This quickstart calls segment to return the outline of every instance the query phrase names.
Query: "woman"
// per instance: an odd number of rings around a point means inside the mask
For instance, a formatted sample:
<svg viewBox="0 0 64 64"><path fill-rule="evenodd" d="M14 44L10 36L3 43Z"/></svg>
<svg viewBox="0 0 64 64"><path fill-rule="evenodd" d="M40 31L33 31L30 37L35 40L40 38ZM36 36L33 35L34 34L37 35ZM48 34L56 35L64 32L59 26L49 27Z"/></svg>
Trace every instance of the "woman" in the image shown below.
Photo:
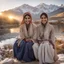
<svg viewBox="0 0 64 64"><path fill-rule="evenodd" d="M27 13L24 13L23 18L23 20L20 27L20 39L16 41L13 48L15 49L13 49L14 51L14 57L21 61L26 62L30 62L35 60L35 59L32 47L35 41L34 41L36 37L36 27L32 22L32 18L30 13L29 12L25 12Z"/></svg>
<svg viewBox="0 0 64 64"><path fill-rule="evenodd" d="M50 23L49 25L48 19L48 15L46 13L42 13L40 16L41 22L39 26L38 25L37 30L38 34L37 32L38 36L38 39L37 37L38 43L35 43L33 46L33 48L36 59L39 59L39 64L52 64L53 63L58 59L55 51L55 40L54 29L52 25ZM55 61L54 62L54 60L55 60Z"/></svg>

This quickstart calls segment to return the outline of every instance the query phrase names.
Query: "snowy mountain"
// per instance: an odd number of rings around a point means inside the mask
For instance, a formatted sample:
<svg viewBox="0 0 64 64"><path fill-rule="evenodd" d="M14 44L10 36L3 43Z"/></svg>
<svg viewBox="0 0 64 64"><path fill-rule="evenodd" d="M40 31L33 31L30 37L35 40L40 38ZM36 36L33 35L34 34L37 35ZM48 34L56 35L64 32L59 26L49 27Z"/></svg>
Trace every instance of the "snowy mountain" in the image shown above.
<svg viewBox="0 0 64 64"><path fill-rule="evenodd" d="M62 13L64 13L64 7L62 7L50 13L49 14L50 16Z"/></svg>
<svg viewBox="0 0 64 64"><path fill-rule="evenodd" d="M25 4L19 7L23 12L31 12L33 14L38 12L40 10L38 8L30 6L31 5Z"/></svg>
<svg viewBox="0 0 64 64"><path fill-rule="evenodd" d="M54 11L60 8L59 6L50 4L51 5L48 5L44 3L40 4L36 7L39 9L39 12L43 11L47 13L53 12Z"/></svg>
<svg viewBox="0 0 64 64"><path fill-rule="evenodd" d="M64 6L63 8L60 6L50 4L50 5L43 3L40 4L34 7L27 4L24 4L20 6L13 9L7 10L9 11L6 11L2 12L6 14L6 15L11 13L12 14L16 16L17 14L17 16L21 16L22 14L26 12L30 12L32 15L33 19L39 19L39 17L42 12L46 12L48 14L50 15L48 16L53 15L57 12L58 14L61 13L57 11L59 11L64 12Z"/></svg>
<svg viewBox="0 0 64 64"><path fill-rule="evenodd" d="M54 11L60 8L60 7L56 5L51 5L53 4L49 5L43 3L41 4L40 4L34 7L27 4L24 4L16 8L12 9L13 11L18 12L20 13L22 10L23 14L25 12L29 12L33 14L38 14L42 12L44 12L49 13Z"/></svg>

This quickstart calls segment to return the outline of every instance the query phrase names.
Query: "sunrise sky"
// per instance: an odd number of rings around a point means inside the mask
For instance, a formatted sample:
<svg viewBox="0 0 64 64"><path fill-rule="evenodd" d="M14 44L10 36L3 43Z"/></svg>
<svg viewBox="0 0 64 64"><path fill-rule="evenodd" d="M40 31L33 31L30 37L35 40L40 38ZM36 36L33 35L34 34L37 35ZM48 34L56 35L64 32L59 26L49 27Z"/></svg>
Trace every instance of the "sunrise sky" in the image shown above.
<svg viewBox="0 0 64 64"><path fill-rule="evenodd" d="M59 5L64 4L64 0L0 0L0 12L1 12L5 10L11 9L22 5L23 4L28 4L32 6L36 6L41 3L52 4L58 5L61 6Z"/></svg>

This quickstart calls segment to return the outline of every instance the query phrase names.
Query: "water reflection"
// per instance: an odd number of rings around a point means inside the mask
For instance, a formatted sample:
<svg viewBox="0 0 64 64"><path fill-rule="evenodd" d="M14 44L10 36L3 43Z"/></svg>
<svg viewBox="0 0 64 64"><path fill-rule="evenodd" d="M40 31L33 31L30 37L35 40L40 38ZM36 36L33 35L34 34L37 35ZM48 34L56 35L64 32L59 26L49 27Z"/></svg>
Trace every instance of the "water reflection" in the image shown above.
<svg viewBox="0 0 64 64"><path fill-rule="evenodd" d="M10 31L10 33L19 33L19 28L11 28Z"/></svg>

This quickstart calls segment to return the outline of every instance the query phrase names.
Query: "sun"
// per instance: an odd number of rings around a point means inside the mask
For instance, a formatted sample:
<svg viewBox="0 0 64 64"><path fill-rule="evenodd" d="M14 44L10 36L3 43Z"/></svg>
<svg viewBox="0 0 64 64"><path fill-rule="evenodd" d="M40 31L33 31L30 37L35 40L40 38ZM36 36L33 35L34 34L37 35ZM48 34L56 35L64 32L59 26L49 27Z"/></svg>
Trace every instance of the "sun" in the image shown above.
<svg viewBox="0 0 64 64"><path fill-rule="evenodd" d="M15 18L12 16L8 16L9 19L12 20Z"/></svg>
<svg viewBox="0 0 64 64"><path fill-rule="evenodd" d="M1 11L0 13L0 17L2 15Z"/></svg>

